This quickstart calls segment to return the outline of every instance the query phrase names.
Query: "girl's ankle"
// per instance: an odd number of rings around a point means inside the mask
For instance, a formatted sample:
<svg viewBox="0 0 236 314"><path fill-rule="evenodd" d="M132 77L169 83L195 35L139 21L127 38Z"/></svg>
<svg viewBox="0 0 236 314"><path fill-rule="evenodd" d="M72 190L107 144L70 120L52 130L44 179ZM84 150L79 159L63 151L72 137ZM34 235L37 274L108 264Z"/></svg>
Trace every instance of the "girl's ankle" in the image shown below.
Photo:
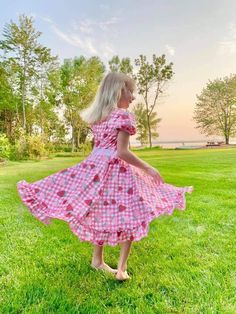
<svg viewBox="0 0 236 314"><path fill-rule="evenodd" d="M120 268L119 267L117 271L123 273L127 271L127 268L122 269Z"/></svg>
<svg viewBox="0 0 236 314"><path fill-rule="evenodd" d="M105 263L104 262L104 261L99 260L95 259L94 260L93 258L92 263L94 266L99 266Z"/></svg>

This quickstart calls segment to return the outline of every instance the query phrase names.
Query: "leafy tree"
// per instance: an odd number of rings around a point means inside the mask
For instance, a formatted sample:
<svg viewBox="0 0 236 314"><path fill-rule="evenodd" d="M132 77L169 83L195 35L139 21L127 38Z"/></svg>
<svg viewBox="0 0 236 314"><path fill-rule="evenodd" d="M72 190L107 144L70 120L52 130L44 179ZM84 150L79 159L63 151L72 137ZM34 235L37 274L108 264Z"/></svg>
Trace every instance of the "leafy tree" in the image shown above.
<svg viewBox="0 0 236 314"><path fill-rule="evenodd" d="M49 51L45 49L44 54L40 55L39 62L40 68L37 75L37 80L33 90L32 89L33 97L32 101L36 102L33 110L34 120L34 124L38 131L43 135L49 140L56 139L61 136L61 132L63 129L63 123L58 118L58 114L56 111L57 108L60 109L61 99L62 101L61 81L59 64L57 64L57 58L51 57ZM66 131L64 126L64 136Z"/></svg>
<svg viewBox="0 0 236 314"><path fill-rule="evenodd" d="M154 53L152 59L152 64L148 63L146 56L140 54L139 58L135 59L135 63L138 68L138 72L134 76L137 83L138 93L143 96L146 111L148 132L148 138L150 147L152 147L151 118L152 113L157 103L157 101L163 93L165 87L167 83L172 77L174 73L172 69L173 63L166 64L166 59L164 55L157 57ZM154 97L151 105L149 100L150 94Z"/></svg>
<svg viewBox="0 0 236 314"><path fill-rule="evenodd" d="M32 17L28 17L23 14L19 16L19 23L17 24L11 21L10 23L6 24L3 30L3 35L4 39L0 41L0 48L3 52L2 58L8 66L9 71L13 84L13 88L17 96L21 99L20 104L20 110L17 106L17 112L22 113L23 127L27 132L32 133L32 128L33 116L32 111L34 96L32 92L33 87L37 86L38 79L42 77L42 71L47 72L46 66L52 63L57 58L50 55L50 49L43 46L38 42L41 32L36 31L33 24L34 22ZM27 119L27 112L29 116L28 118L32 123L28 126Z"/></svg>
<svg viewBox="0 0 236 314"><path fill-rule="evenodd" d="M140 141L141 145L147 145L148 143L148 128L147 113L144 104L140 103L138 103L133 107L133 111L136 117L137 127L137 131L138 135L137 140ZM153 139L158 138L159 135L157 131L157 127L158 123L162 120L159 118L157 118L157 114L156 112L152 112L149 119L150 126L152 137Z"/></svg>
<svg viewBox="0 0 236 314"><path fill-rule="evenodd" d="M14 130L15 118L15 114L18 100L14 93L14 92L9 82L9 75L4 67L4 63L0 63L0 132L2 132L6 134L9 140L11 140L13 136Z"/></svg>
<svg viewBox="0 0 236 314"><path fill-rule="evenodd" d="M230 136L234 136L236 133L236 75L231 75L230 77L226 77L209 81L206 86L202 91L200 95L197 95L197 101L194 113L194 119L197 125L196 128L200 129L201 133L208 135L219 135L224 136L226 145L230 143L229 142Z"/></svg>
<svg viewBox="0 0 236 314"><path fill-rule="evenodd" d="M115 55L117 56L113 56L111 60L109 62L109 67L111 72L119 72L124 73L128 75L132 75L133 71L133 67L131 63L130 58L123 58L120 60L119 56Z"/></svg>
<svg viewBox="0 0 236 314"><path fill-rule="evenodd" d="M86 138L89 133L89 129L87 125L81 118L79 114L80 110L86 108L93 99L96 93L96 91L105 71L105 67L101 61L98 57L92 57L88 59L82 56L71 59L66 59L61 67L61 75L63 95L63 101L65 108L65 117L67 125L71 126L72 132L72 151L80 146L80 144L85 142Z"/></svg>

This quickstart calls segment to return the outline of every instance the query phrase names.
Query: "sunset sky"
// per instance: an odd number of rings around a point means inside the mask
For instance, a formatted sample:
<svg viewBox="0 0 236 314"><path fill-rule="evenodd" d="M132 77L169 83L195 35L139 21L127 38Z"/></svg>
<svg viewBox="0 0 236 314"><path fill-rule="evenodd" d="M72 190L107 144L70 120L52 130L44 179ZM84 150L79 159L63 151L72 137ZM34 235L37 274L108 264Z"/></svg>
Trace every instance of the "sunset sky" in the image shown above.
<svg viewBox="0 0 236 314"><path fill-rule="evenodd" d="M1 39L3 26L11 20L17 23L18 15L22 13L34 17L36 29L42 32L40 42L50 48L54 55L58 55L61 62L66 58L71 58L81 55L88 57L95 55L99 56L108 69L108 60L113 56L118 54L120 58L129 57L132 61L142 53L151 61L152 54L160 55L165 53L168 62L173 62L175 75L170 83L165 96L157 106L157 112L162 121L159 128L159 141L180 140L200 140L206 138L194 128L195 124L192 119L196 98L208 81L229 75L236 72L236 0L204 0L158 1L153 0L111 1L52 0L48 1L17 0L2 0L0 16Z"/></svg>

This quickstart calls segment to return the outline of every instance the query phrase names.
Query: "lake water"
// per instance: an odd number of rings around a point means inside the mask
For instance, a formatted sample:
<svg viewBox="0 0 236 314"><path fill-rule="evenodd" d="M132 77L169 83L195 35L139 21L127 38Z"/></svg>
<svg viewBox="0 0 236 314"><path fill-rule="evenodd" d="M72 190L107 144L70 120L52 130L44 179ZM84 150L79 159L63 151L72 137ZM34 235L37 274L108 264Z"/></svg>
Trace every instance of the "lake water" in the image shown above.
<svg viewBox="0 0 236 314"><path fill-rule="evenodd" d="M223 139L214 140L208 139L210 140L194 141L154 141L152 142L153 146L160 146L164 148L168 148L185 147L199 147L206 146L207 142L210 141L220 141ZM138 141L134 141L130 143L132 147L141 147L140 143ZM236 144L236 139L232 139L231 141L230 139L230 144Z"/></svg>

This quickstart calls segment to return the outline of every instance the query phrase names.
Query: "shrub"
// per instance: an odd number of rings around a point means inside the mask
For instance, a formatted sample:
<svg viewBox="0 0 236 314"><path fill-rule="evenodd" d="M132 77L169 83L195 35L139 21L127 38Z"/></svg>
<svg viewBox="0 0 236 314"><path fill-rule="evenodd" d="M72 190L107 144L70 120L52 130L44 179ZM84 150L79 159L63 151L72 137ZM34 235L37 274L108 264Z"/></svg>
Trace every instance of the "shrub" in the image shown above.
<svg viewBox="0 0 236 314"><path fill-rule="evenodd" d="M18 160L27 159L29 158L28 145L27 140L27 136L22 134L22 136L18 139L15 142L15 144L12 148L12 158Z"/></svg>
<svg viewBox="0 0 236 314"><path fill-rule="evenodd" d="M11 160L18 160L35 159L39 159L42 157L48 157L50 153L49 152L49 145L45 144L45 140L43 136L39 135L26 135L23 131L20 138L15 141L15 145L11 145Z"/></svg>
<svg viewBox="0 0 236 314"><path fill-rule="evenodd" d="M11 145L6 135L2 133L0 133L0 161L3 160L8 159L10 158L11 150Z"/></svg>
<svg viewBox="0 0 236 314"><path fill-rule="evenodd" d="M27 138L28 150L29 157L32 159L39 159L44 156L48 156L49 155L49 151L46 150L45 145L45 140L43 136L37 135L33 135L29 136L28 134Z"/></svg>
<svg viewBox="0 0 236 314"><path fill-rule="evenodd" d="M90 153L92 149L92 145L91 141L85 141L85 143L81 143L79 146L79 151L81 151L83 155L85 155L89 153L89 151Z"/></svg>

